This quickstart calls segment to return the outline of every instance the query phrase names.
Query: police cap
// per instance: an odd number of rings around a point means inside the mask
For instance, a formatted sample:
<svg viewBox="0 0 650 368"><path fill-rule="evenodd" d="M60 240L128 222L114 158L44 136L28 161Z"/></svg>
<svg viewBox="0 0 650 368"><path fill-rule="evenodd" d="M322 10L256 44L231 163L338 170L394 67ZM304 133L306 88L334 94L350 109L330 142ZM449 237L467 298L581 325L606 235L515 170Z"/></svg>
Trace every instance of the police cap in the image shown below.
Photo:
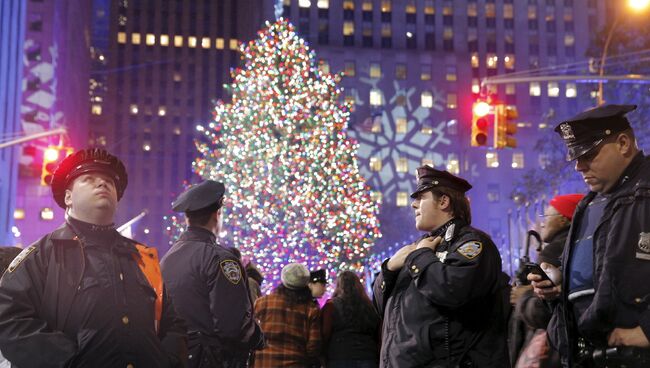
<svg viewBox="0 0 650 368"><path fill-rule="evenodd" d="M310 282L313 283L318 283L318 282L322 283L327 284L327 280L326 271L325 269L319 269L314 271L310 272Z"/></svg>
<svg viewBox="0 0 650 368"><path fill-rule="evenodd" d="M464 193L471 189L472 187L467 181L448 172L435 169L427 164L417 169L417 189L411 194L411 198L416 198L420 193L438 187L445 187Z"/></svg>
<svg viewBox="0 0 650 368"><path fill-rule="evenodd" d="M57 204L62 208L66 208L65 199L65 192L69 185L75 179L81 175L90 172L100 172L109 176L113 181L116 189L118 202L121 199L128 184L128 179L125 167L121 161L116 157L104 150L99 148L89 148L75 153L65 158L54 171L51 184L53 196Z"/></svg>
<svg viewBox="0 0 650 368"><path fill-rule="evenodd" d="M636 105L605 105L590 109L579 114L574 117L559 124L554 130L560 135L567 147L567 152L566 161L573 161L589 152L601 143L606 138L630 128L629 120L624 115L636 109Z"/></svg>
<svg viewBox="0 0 650 368"><path fill-rule="evenodd" d="M177 212L192 212L203 209L216 204L221 205L225 191L225 187L223 183L211 180L207 180L192 186L179 195L177 199L172 204L172 209Z"/></svg>

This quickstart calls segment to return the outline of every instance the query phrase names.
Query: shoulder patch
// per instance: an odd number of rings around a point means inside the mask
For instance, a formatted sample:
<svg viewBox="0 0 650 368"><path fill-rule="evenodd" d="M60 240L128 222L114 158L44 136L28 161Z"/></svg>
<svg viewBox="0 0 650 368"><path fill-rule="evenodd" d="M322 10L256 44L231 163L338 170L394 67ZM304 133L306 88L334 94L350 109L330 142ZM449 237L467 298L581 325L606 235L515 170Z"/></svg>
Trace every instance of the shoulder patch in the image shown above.
<svg viewBox="0 0 650 368"><path fill-rule="evenodd" d="M238 284L242 277L242 273L241 269L239 265L236 261L230 260L225 260L220 263L221 269L223 273L230 282L234 284Z"/></svg>
<svg viewBox="0 0 650 368"><path fill-rule="evenodd" d="M478 241L470 241L465 243L458 248L458 252L464 256L469 259L472 259L476 257L481 253L482 249L482 243Z"/></svg>
<svg viewBox="0 0 650 368"><path fill-rule="evenodd" d="M13 260L10 264L7 269L7 272L12 272L36 249L34 246L30 246L30 247L23 249Z"/></svg>

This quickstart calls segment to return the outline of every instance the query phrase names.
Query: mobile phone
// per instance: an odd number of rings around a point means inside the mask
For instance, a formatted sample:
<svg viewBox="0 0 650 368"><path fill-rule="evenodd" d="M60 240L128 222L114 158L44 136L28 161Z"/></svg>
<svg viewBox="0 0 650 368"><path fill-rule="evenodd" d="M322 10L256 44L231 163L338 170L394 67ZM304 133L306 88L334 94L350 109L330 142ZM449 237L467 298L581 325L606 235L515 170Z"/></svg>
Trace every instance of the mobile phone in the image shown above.
<svg viewBox="0 0 650 368"><path fill-rule="evenodd" d="M542 281L545 280L551 281L551 282L554 286L554 283L539 265L535 263L531 262L526 262L524 265L524 275L531 273L538 275L542 277Z"/></svg>

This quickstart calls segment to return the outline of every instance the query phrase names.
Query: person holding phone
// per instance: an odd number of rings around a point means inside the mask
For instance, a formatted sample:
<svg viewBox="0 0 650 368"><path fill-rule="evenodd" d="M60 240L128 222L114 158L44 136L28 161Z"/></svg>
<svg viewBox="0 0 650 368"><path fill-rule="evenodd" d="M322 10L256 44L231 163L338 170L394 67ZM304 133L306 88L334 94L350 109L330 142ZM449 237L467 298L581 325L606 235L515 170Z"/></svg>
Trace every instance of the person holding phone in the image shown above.
<svg viewBox="0 0 650 368"><path fill-rule="evenodd" d="M383 263L373 287L375 304L383 318L382 345L380 355L380 368L436 367L510 367L506 342L509 285L508 280L501 271L501 259L498 250L488 235L470 226L471 214L468 200L464 194L473 187L464 179L428 166L417 168L417 188L412 194L416 228L428 234L415 243L403 247Z"/></svg>
<svg viewBox="0 0 650 368"><path fill-rule="evenodd" d="M537 295L553 303L554 313L548 329L550 342L560 351L563 367L590 367L600 364L610 367L650 367L650 283L641 281L650 279L650 161L638 147L633 129L625 115L635 109L635 105L605 105L588 110L559 124L555 129L568 148L567 161L575 161L575 170L581 174L590 192L577 206L562 258L562 270L547 263L542 266L555 285L548 281L542 281L539 275L528 274Z"/></svg>

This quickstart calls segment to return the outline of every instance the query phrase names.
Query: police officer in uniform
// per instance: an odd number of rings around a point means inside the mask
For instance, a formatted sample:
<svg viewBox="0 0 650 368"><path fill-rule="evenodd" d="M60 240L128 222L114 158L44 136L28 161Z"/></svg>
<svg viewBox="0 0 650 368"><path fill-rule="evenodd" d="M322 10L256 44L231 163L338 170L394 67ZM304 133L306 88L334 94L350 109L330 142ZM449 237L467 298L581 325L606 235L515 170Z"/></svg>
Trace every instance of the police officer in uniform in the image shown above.
<svg viewBox="0 0 650 368"><path fill-rule="evenodd" d="M51 185L56 204L66 209L66 221L61 227L43 237L16 257L0 281L0 349L5 357L18 367L161 367L184 366L186 355L185 326L175 313L163 285L155 249L146 247L120 235L115 229L113 221L117 205L127 187L127 174L121 160L101 149L85 149L65 158L55 172Z"/></svg>
<svg viewBox="0 0 650 368"><path fill-rule="evenodd" d="M412 195L417 229L429 233L415 243L405 246L382 264L381 271L374 283L375 304L383 318L383 327L380 366L384 368L437 367L509 367L506 339L509 283L501 270L501 260L498 250L488 235L470 226L471 218L469 203L464 194L472 187L468 182L445 171L436 170L428 165L417 169L418 178L417 189Z"/></svg>
<svg viewBox="0 0 650 368"><path fill-rule="evenodd" d="M547 300L554 300L554 314L548 329L550 342L561 352L564 367L646 367L650 366L650 283L644 281L650 279L650 160L638 149L633 131L625 115L637 107L633 105L607 105L591 109L561 123L555 128L568 148L567 161L575 161L575 168L582 176L591 192L577 206L562 258L562 271L546 263L541 266L556 284L542 280L538 275L529 275L536 294Z"/></svg>
<svg viewBox="0 0 650 368"><path fill-rule="evenodd" d="M231 250L217 243L216 235L222 229L224 185L219 182L208 180L191 187L181 194L172 205L174 211L185 212L188 227L162 260L162 271L178 312L187 321L189 340L189 367L212 367L237 368L246 366L250 351L264 347L264 337L260 328L253 318L253 309L247 286L247 277L239 260Z"/></svg>

